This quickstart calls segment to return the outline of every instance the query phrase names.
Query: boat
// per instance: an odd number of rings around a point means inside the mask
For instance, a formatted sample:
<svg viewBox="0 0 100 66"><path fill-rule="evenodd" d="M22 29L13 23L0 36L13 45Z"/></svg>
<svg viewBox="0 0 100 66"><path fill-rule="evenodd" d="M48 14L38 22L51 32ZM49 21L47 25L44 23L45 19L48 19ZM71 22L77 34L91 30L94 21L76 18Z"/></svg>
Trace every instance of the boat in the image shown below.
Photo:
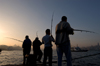
<svg viewBox="0 0 100 66"><path fill-rule="evenodd" d="M71 52L87 52L89 50L84 50L77 46L78 47L73 47L71 48Z"/></svg>

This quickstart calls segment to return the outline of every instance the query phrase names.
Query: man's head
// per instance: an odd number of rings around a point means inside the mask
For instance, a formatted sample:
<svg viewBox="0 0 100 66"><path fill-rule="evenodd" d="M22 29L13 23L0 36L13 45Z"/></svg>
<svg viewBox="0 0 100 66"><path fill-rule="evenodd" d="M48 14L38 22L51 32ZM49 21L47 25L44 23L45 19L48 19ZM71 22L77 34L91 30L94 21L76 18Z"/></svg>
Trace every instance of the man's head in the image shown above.
<svg viewBox="0 0 100 66"><path fill-rule="evenodd" d="M46 29L46 31L45 31L47 35L50 35L50 29Z"/></svg>
<svg viewBox="0 0 100 66"><path fill-rule="evenodd" d="M29 39L29 36L27 35L24 37L27 39Z"/></svg>
<svg viewBox="0 0 100 66"><path fill-rule="evenodd" d="M35 40L38 40L39 38L37 36Z"/></svg>
<svg viewBox="0 0 100 66"><path fill-rule="evenodd" d="M66 16L62 16L61 20L63 21L67 21L67 17Z"/></svg>

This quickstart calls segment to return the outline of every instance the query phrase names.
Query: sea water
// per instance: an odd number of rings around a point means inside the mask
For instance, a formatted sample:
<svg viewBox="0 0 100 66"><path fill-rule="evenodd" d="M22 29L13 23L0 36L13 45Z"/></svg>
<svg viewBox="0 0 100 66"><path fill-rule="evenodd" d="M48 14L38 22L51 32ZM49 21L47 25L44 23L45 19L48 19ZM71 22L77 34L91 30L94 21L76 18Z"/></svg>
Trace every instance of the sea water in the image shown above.
<svg viewBox="0 0 100 66"><path fill-rule="evenodd" d="M22 50L18 50L20 51L2 51L0 55L0 66L3 65L13 64L14 65L22 64L23 62L23 54ZM73 66L100 66L100 55L94 55L96 56L92 56L83 58L77 59L73 61L72 62ZM86 52L72 52L72 57L73 59L76 58L85 56L90 55L91 55L95 54L100 53L100 51L88 51ZM57 54L56 50L53 50L53 59L51 60L56 61L57 61ZM62 66L66 66L67 63L66 62L62 62ZM63 55L63 60L66 60L64 53ZM57 66L57 63L53 63L53 66ZM42 62L43 60L43 56L41 60ZM33 54L32 50L31 53L32 54Z"/></svg>

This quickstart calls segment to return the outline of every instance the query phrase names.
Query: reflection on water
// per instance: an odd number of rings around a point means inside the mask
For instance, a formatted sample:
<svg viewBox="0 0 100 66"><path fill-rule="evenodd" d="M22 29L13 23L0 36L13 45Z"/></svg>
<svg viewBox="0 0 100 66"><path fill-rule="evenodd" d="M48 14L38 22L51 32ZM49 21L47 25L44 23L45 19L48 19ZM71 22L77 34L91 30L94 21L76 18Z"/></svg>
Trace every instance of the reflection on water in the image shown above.
<svg viewBox="0 0 100 66"><path fill-rule="evenodd" d="M21 51L2 51L0 55L0 66L2 65L11 64L22 64L23 58L23 52ZM83 65L92 66L99 66L100 64L100 55L95 55L97 56L93 56L85 58L79 59L74 61L73 64L80 64L82 66L82 65L85 66ZM72 52L72 58L76 58L88 55L97 54L95 53L100 53L100 51L89 51L87 52ZM56 51L53 51L53 60L57 60L57 55ZM63 62L63 66L67 65L65 64L67 63ZM53 64L53 66L57 66L57 62L56 64ZM65 60L65 58L63 55L63 60ZM31 50L31 55L33 53ZM43 60L43 56L42 58L41 62Z"/></svg>

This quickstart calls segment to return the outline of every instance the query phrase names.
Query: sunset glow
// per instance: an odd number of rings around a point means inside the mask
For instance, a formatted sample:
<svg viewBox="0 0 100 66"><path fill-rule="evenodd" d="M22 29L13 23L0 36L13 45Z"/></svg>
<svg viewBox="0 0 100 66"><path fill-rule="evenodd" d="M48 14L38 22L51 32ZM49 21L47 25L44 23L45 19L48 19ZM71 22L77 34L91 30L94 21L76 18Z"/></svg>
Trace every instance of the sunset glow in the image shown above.
<svg viewBox="0 0 100 66"><path fill-rule="evenodd" d="M52 13L54 12L53 22L52 26L52 33L55 39L55 28L57 24L61 21L61 17L63 16L67 16L69 22L72 28L79 29L94 31L95 32L100 33L100 14L100 5L98 1L91 1L91 2L86 0L80 1L65 1L67 0L62 1L58 0L59 1L51 0L46 1L40 0L42 1L26 0L0 0L0 44L13 45L22 45L22 43L11 39L6 38L4 37L9 37L17 39L23 41L25 39L25 35L29 35L30 40L31 38L32 43L33 41L36 37L36 33L38 30L38 36L41 41L42 38L45 34L45 30L51 28L51 23ZM71 45L73 46L77 46L77 43L80 46L89 46L94 45L100 42L100 35L95 34L91 33L81 32L76 31L75 30L74 35L70 35Z"/></svg>

